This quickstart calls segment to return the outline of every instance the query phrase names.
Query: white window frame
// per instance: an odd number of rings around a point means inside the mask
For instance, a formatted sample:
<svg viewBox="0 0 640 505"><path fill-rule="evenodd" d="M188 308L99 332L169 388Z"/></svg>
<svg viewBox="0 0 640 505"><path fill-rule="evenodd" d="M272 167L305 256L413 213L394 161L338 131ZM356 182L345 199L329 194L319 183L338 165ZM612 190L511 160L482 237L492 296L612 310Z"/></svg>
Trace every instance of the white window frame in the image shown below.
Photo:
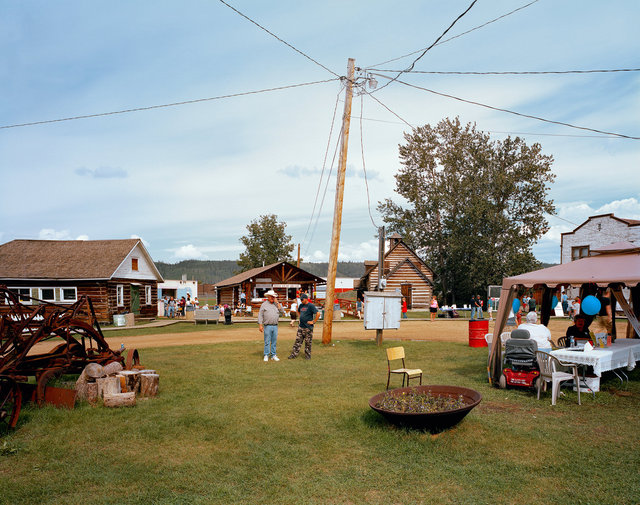
<svg viewBox="0 0 640 505"><path fill-rule="evenodd" d="M31 288L25 287L8 287L7 289L14 292L16 295L17 293L20 303L21 303L25 305L31 305L32 303L31 299L27 300L21 300L21 296L23 296L17 291L21 290L25 290L29 291L27 296L31 297ZM5 302L6 304L6 299Z"/></svg>
<svg viewBox="0 0 640 505"><path fill-rule="evenodd" d="M145 304L147 305L151 305L152 303L152 286L148 285L146 286L145 287Z"/></svg>
<svg viewBox="0 0 640 505"><path fill-rule="evenodd" d="M42 287L44 288L39 288L39 294L38 298L39 298L44 301L54 303L56 302L55 296L56 292L56 288L54 287ZM52 298L45 298L43 291L45 290L50 290L54 293Z"/></svg>
<svg viewBox="0 0 640 505"><path fill-rule="evenodd" d="M69 286L65 287L60 287L60 302L64 304L65 303L73 303L77 302L78 298L77 293L77 287L73 286L69 287ZM65 289L66 290L73 290L74 292L74 298L72 299L65 299L64 294Z"/></svg>
<svg viewBox="0 0 640 505"><path fill-rule="evenodd" d="M117 306L122 307L124 306L124 285L117 285L116 288L116 302Z"/></svg>

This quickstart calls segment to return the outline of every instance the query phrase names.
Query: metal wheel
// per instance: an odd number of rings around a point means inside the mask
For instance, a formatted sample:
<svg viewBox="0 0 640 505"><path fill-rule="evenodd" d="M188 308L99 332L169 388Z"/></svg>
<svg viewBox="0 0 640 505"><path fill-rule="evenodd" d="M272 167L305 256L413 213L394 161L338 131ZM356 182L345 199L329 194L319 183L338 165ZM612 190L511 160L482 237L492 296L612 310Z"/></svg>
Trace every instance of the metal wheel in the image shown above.
<svg viewBox="0 0 640 505"><path fill-rule="evenodd" d="M3 425L8 428L13 428L16 426L21 407L22 399L22 393L18 384L12 380L8 379L0 379L0 427Z"/></svg>

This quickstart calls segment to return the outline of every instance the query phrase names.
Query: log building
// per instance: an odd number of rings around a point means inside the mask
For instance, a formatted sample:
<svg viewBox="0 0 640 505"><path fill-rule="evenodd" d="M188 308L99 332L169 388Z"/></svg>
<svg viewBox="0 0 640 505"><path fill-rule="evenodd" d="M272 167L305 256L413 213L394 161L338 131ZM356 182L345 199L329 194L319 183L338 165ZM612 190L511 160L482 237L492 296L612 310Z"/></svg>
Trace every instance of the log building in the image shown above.
<svg viewBox="0 0 640 505"><path fill-rule="evenodd" d="M143 317L155 317L157 310L157 285L164 280L140 239L120 240L98 240L92 241L70 240L65 241L49 240L16 240L0 245L0 282L20 296L27 296L62 305L75 303L79 298L85 295L90 297L99 322L111 322L114 314L133 313ZM24 297L23 303L33 303ZM0 300L0 310L5 300Z"/></svg>
<svg viewBox="0 0 640 505"><path fill-rule="evenodd" d="M258 307L264 299L264 293L272 289L278 294L279 301L283 302L296 299L296 290L307 291L312 298L318 284L327 284L324 279L284 261L249 270L227 279L219 282L214 285L216 292L218 304L226 304L233 307L240 304L240 294L244 292L247 305L252 304Z"/></svg>
<svg viewBox="0 0 640 505"><path fill-rule="evenodd" d="M399 234L395 233L389 237L389 249L384 256L384 269L383 276L386 280L385 292L393 293L399 291L406 299L408 308L428 308L433 294L433 271L410 247L406 245ZM378 283L378 261L365 261L365 272L359 283L359 292L366 291L374 291Z"/></svg>

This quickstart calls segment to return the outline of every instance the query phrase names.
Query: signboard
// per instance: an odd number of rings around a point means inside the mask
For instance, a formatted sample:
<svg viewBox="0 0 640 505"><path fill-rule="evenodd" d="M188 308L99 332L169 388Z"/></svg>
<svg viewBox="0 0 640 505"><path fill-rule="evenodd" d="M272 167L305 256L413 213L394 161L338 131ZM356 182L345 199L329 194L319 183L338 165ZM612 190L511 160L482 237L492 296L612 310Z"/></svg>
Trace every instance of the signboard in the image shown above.
<svg viewBox="0 0 640 505"><path fill-rule="evenodd" d="M401 316L401 305L402 295L398 293L376 292L364 292L364 323L365 329L399 329Z"/></svg>

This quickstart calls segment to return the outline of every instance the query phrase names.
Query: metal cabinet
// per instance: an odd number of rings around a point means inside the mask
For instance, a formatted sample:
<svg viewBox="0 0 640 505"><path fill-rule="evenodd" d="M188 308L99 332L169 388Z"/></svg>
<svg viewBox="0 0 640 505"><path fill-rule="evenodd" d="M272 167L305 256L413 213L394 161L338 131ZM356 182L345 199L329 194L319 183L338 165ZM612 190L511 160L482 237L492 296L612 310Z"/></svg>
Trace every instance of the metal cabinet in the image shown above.
<svg viewBox="0 0 640 505"><path fill-rule="evenodd" d="M365 329L399 329L401 316L401 304L402 296L400 293L374 292L364 292L364 321Z"/></svg>

